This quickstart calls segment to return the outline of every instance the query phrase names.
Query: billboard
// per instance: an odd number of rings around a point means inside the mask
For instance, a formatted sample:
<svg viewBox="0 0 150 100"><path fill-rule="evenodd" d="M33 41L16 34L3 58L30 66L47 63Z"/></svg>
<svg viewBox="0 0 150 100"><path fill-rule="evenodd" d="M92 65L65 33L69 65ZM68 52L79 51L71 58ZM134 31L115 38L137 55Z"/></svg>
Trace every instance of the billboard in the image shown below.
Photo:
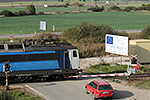
<svg viewBox="0 0 150 100"><path fill-rule="evenodd" d="M106 52L117 54L122 55L128 56L128 37L114 35L106 34L105 49Z"/></svg>

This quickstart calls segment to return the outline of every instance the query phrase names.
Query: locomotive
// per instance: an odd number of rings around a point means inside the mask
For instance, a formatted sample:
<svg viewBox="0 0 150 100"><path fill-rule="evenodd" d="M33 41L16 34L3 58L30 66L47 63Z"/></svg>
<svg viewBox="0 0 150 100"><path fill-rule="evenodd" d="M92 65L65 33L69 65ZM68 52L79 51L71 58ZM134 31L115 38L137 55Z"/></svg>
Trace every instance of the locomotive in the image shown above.
<svg viewBox="0 0 150 100"><path fill-rule="evenodd" d="M17 43L5 43L5 41L2 42L4 43L0 43L0 79L4 79L5 77L5 70L4 66L6 63L12 66L9 69L9 78L16 78L18 77L22 79L20 80L27 80L25 81L32 79L32 80L38 77L42 77L42 79L45 79L45 77L49 79L51 78L56 79L62 79L71 75L76 75L82 70L79 70L79 55L77 47L72 45L71 43L60 43L59 39L58 38L54 39L51 38L47 39L26 39L23 41L19 40L19 42Z"/></svg>

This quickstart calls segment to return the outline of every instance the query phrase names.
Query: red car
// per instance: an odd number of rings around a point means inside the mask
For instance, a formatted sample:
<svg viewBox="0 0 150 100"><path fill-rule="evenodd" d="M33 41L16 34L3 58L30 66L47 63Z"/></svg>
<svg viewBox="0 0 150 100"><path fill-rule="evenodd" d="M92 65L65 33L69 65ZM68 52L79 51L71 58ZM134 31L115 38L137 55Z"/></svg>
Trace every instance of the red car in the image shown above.
<svg viewBox="0 0 150 100"><path fill-rule="evenodd" d="M111 85L106 81L103 80L95 81L96 80L92 81L88 84L87 83L85 87L87 95L88 93L92 94L94 99L99 98L108 98L112 99L114 94L114 91Z"/></svg>

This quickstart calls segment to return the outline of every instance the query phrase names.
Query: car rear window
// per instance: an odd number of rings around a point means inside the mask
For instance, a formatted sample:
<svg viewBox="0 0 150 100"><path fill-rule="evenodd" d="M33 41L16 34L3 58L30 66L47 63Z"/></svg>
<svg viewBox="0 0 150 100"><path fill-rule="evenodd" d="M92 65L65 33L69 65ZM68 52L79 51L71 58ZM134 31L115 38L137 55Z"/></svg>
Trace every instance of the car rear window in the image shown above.
<svg viewBox="0 0 150 100"><path fill-rule="evenodd" d="M98 89L99 90L112 90L112 87L109 85L100 85Z"/></svg>

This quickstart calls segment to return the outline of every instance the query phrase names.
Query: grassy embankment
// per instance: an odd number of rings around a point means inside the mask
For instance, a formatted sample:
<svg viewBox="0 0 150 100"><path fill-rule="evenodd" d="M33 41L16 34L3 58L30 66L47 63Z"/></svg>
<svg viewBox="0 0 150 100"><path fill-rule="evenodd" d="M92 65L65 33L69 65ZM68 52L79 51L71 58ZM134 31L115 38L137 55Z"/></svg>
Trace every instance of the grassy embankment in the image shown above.
<svg viewBox="0 0 150 100"><path fill-rule="evenodd" d="M103 62L102 63L92 66L84 70L84 73L92 73L92 74L96 73L100 74L107 73L119 73L126 72L128 66L127 65L123 65L121 66L117 64L115 65L117 66L111 66L108 64L104 65L106 64ZM112 81L116 81L114 82L120 83L124 81L126 81L128 85L138 87L136 88L146 89L150 89L150 82L149 78L144 77L146 78L135 79L137 78L130 80L128 83L127 80L124 78L121 79L123 80L118 80L116 77L116 80L114 76L113 80L111 77L110 80ZM143 73L150 73L150 65L142 65L141 64L140 69L137 73L136 71L136 74Z"/></svg>
<svg viewBox="0 0 150 100"><path fill-rule="evenodd" d="M9 90L6 91L5 87L1 86L0 87L0 100L46 100L29 92L24 89L20 88L11 88L10 86Z"/></svg>

